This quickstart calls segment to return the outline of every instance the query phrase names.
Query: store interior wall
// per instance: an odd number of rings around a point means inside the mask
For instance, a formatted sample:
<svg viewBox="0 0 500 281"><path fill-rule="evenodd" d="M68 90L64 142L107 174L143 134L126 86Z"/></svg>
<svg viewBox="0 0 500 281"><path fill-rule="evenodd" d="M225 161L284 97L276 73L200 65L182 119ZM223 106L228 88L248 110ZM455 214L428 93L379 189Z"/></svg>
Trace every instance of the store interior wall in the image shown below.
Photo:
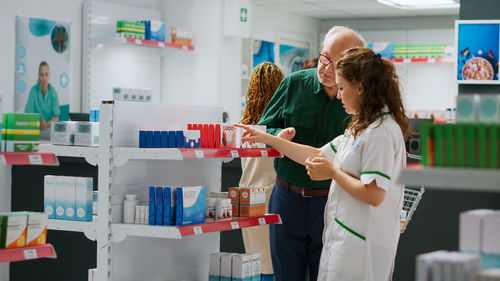
<svg viewBox="0 0 500 281"><path fill-rule="evenodd" d="M223 0L206 1L202 0L188 0L182 1L168 0L161 2L161 8L163 19L167 23L167 27L185 27L192 30L194 42L195 52L179 52L175 51L167 52L163 59L163 71L161 101L174 104L213 105L222 106L229 114L229 122L239 122L241 115L241 56L247 56L252 54L241 54L241 37L224 36ZM277 42L277 31L285 31L294 32L297 36L312 37L316 40L319 21L311 18L259 6L252 5L251 14L251 38ZM316 52L317 47L314 43L312 53Z"/></svg>
<svg viewBox="0 0 500 281"><path fill-rule="evenodd" d="M392 42L396 44L446 44L446 46L454 46L454 22L458 17L449 16L445 17L430 17L408 18L341 20L322 21L319 34L325 34L329 28L335 25L346 25L360 32L368 43L373 42ZM407 110L442 110L455 107L458 89L454 73L454 63L425 63L415 64L396 64L396 69L399 75Z"/></svg>

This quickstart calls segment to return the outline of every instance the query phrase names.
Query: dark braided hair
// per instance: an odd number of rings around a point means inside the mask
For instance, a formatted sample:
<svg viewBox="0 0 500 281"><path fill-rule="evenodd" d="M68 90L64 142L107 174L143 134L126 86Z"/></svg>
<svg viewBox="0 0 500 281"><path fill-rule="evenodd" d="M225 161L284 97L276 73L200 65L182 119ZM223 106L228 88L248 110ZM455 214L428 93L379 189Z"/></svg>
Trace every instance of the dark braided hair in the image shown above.
<svg viewBox="0 0 500 281"><path fill-rule="evenodd" d="M240 123L248 125L254 125L258 123L263 112L271 98L274 94L284 77L283 73L278 66L272 63L266 62L260 64L253 70L249 84L246 97L246 106L244 110L242 119Z"/></svg>
<svg viewBox="0 0 500 281"><path fill-rule="evenodd" d="M343 52L342 58L337 61L335 65L335 72L352 84L361 83L363 88L363 95L358 113L353 116L347 128L356 136L369 126L373 122L378 118L384 106L387 105L395 120L401 128L402 134L406 137L412 133L409 128L409 121L406 115L399 86L399 79L396 73L394 66L390 61L383 59L368 48L352 48Z"/></svg>

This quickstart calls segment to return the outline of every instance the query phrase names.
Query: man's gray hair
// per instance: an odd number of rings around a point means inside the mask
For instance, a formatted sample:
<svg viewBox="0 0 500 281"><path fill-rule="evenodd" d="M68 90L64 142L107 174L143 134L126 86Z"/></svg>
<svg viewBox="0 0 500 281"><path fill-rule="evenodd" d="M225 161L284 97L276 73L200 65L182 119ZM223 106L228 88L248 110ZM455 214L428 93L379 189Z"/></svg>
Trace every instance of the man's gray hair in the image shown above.
<svg viewBox="0 0 500 281"><path fill-rule="evenodd" d="M324 38L321 49L324 46L326 39L330 37L330 36L337 35L344 37L350 37L356 41L356 46L359 47L364 47L366 46L366 42L362 36L356 31L348 27L344 26L333 26L327 33Z"/></svg>

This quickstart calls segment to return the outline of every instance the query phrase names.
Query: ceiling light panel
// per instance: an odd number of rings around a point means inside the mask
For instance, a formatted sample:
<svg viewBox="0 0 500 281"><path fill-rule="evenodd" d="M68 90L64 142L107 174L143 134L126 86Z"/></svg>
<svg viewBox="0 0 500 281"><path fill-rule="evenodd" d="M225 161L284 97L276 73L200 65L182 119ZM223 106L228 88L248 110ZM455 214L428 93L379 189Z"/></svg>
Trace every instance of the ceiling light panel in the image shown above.
<svg viewBox="0 0 500 281"><path fill-rule="evenodd" d="M377 0L379 3L390 6L402 9L434 9L459 8L459 4L453 0Z"/></svg>

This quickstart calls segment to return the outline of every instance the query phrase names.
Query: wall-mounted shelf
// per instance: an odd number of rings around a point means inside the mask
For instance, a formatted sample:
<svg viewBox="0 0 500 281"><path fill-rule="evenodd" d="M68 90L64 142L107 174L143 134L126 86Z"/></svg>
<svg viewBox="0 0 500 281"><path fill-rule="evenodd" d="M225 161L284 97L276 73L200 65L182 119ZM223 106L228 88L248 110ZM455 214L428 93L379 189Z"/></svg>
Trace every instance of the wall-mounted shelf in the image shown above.
<svg viewBox="0 0 500 281"><path fill-rule="evenodd" d="M101 45L133 45L146 47L150 47L162 49L176 49L188 51L194 51L194 47L191 45L187 45L177 44L166 42L142 39L128 38L122 38L116 37L118 38L100 39L95 39L91 41L95 49L99 49Z"/></svg>
<svg viewBox="0 0 500 281"><path fill-rule="evenodd" d="M124 240L128 236L151 237L159 238L180 239L185 236L195 235L207 233L231 230L249 227L270 224L281 224L281 217L277 214L267 214L267 215L255 217L237 218L229 220L213 221L202 224L182 226L177 227L173 226L159 226L130 224L112 224L112 236L114 242L119 242Z"/></svg>
<svg viewBox="0 0 500 281"><path fill-rule="evenodd" d="M58 166L59 164L58 160L56 156L53 152L0 152L0 164L11 165L47 165Z"/></svg>
<svg viewBox="0 0 500 281"><path fill-rule="evenodd" d="M96 217L94 217L94 221L71 221L67 220L49 219L47 227L49 230L68 231L73 232L82 232L90 240L95 241L96 237Z"/></svg>
<svg viewBox="0 0 500 281"><path fill-rule="evenodd" d="M500 192L500 170L492 169L459 168L443 167L425 167L418 165L412 165L402 171L400 179L404 184L412 186L418 186L422 185L429 189L451 190L464 191L499 192Z"/></svg>
<svg viewBox="0 0 500 281"><path fill-rule="evenodd" d="M98 152L98 147L71 146L58 145L46 144L40 144L39 149L42 152L49 152L53 153L57 156L74 157L80 157L85 158L88 163L95 166L97 165L99 155Z"/></svg>
<svg viewBox="0 0 500 281"><path fill-rule="evenodd" d="M454 63L454 61L453 57L442 57L440 58L405 58L389 59L394 63L408 64L411 63Z"/></svg>
<svg viewBox="0 0 500 281"><path fill-rule="evenodd" d="M124 164L129 160L180 160L193 158L228 158L251 157L282 157L282 154L272 148L221 148L217 149L195 148L145 148L123 147L118 147L113 149L114 160L116 165L120 166Z"/></svg>
<svg viewBox="0 0 500 281"><path fill-rule="evenodd" d="M11 249L0 249L0 262L9 262L22 261L41 258L57 258L57 256L54 247L50 244L46 244L44 245L36 246L19 248Z"/></svg>

